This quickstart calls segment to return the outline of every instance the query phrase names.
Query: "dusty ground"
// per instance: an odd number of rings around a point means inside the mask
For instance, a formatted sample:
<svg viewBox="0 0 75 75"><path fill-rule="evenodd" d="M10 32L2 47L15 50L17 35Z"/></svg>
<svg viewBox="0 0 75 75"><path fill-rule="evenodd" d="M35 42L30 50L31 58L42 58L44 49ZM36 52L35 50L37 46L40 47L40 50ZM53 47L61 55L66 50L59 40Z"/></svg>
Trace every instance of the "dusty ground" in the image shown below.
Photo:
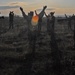
<svg viewBox="0 0 75 75"><path fill-rule="evenodd" d="M8 18L2 19L0 19L0 75L14 75L15 73L18 69L18 68L22 66L24 62L23 62L25 58L25 54L26 54L30 51L32 50L29 47L29 43L27 35L27 26L26 21L23 20L25 19L18 17L17 19L17 16L14 20L14 29L8 30L9 26L9 23ZM63 65L66 61L71 64L71 68L73 69L68 70L67 67L63 70L62 74L65 75L70 74L68 75L72 75L75 69L75 50L73 50L74 41L73 38L73 32L70 30L68 30L67 24L68 23L64 22L60 24L59 25L56 21L55 28L55 32L58 45L59 49L62 53L62 57L61 61ZM44 18L42 25L41 37L39 38L37 38L36 45L36 58L34 63L33 64L33 68L34 68L36 73L41 72L45 72L46 63L51 63L51 54L50 56L51 52L50 41L51 41L50 37L52 37L47 33L46 26L46 21Z"/></svg>

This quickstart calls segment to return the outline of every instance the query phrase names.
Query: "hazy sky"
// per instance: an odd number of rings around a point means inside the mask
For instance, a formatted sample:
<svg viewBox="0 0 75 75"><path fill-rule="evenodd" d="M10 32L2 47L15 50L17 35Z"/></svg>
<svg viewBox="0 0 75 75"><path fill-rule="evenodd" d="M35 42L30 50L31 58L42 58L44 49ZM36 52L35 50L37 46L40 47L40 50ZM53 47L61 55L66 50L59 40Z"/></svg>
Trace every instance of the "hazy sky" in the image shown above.
<svg viewBox="0 0 75 75"><path fill-rule="evenodd" d="M9 11L14 11L15 14L20 15L21 13L19 9L20 6L23 7L25 12L27 13L32 10L35 11L33 10L37 10L38 14L40 11L39 9L43 9L41 8L45 5L49 6L48 7L46 11L48 13L51 11L55 11L55 14L60 14L64 15L65 13L70 14L74 14L75 12L75 0L0 0L0 11L2 14L3 15L8 15L9 13ZM51 10L52 9L54 10Z"/></svg>

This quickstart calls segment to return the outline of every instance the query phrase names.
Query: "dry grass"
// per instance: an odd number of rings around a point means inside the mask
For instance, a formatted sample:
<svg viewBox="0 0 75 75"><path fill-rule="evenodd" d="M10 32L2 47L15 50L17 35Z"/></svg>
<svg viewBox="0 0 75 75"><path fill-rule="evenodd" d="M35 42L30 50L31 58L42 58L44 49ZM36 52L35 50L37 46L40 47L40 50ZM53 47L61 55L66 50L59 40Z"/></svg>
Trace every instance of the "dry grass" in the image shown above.
<svg viewBox="0 0 75 75"><path fill-rule="evenodd" d="M23 61L25 57L24 57L26 53L27 53L32 50L30 49L28 44L29 42L27 38L27 26L26 21L23 20L25 19L18 17L20 18L15 18L14 21L14 29L8 30L9 27L8 18L3 19L5 20L0 20L0 58L2 59L0 59L2 62L0 64L2 68L0 68L0 75L14 75L15 71L16 73L17 68L19 68L22 64L24 62L21 62L21 58ZM45 19L43 20L44 22L42 26L42 28L41 37L39 38L37 38L36 45L36 59L34 63L33 64L33 68L37 68L35 69L36 73L40 71L43 72L44 72L45 68L46 62L50 62L51 63L50 57L51 57L50 53L51 55L50 41L51 41L50 37L52 36L48 35L49 34L45 31L47 30L46 27L46 21ZM55 30L56 38L58 45L59 48L62 53L62 56L63 58L61 62L64 62L67 58L68 62L70 58L72 61L72 57L75 57L75 51L73 50L72 50L74 42L73 37L73 32L69 30L68 30L66 22L65 24L63 23L64 24L59 25L61 24L56 24L55 26ZM14 62L12 61L11 63L9 59L16 61ZM65 73L64 75L66 75Z"/></svg>

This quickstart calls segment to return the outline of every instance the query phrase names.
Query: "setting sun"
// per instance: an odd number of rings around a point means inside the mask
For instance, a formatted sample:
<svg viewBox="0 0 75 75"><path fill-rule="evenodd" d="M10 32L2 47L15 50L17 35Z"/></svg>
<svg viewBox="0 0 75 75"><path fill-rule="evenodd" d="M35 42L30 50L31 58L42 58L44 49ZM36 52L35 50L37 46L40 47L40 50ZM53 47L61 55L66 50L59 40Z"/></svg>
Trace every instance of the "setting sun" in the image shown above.
<svg viewBox="0 0 75 75"><path fill-rule="evenodd" d="M32 25L37 25L38 23L39 17L37 15L32 17L32 22L31 20Z"/></svg>

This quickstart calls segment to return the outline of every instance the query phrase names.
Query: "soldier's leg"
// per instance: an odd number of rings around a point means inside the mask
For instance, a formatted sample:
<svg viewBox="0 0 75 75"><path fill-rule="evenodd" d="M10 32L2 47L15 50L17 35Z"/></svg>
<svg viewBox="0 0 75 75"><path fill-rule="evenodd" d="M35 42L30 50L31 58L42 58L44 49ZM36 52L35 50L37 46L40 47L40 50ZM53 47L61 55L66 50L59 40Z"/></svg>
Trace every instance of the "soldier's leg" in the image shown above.
<svg viewBox="0 0 75 75"><path fill-rule="evenodd" d="M47 33L48 31L48 23L47 25Z"/></svg>
<svg viewBox="0 0 75 75"><path fill-rule="evenodd" d="M54 23L52 26L52 27L54 31Z"/></svg>
<svg viewBox="0 0 75 75"><path fill-rule="evenodd" d="M71 23L70 25L70 30L71 28Z"/></svg>
<svg viewBox="0 0 75 75"><path fill-rule="evenodd" d="M50 33L50 28L52 28L50 24L48 26L48 33L50 36L51 31Z"/></svg>
<svg viewBox="0 0 75 75"><path fill-rule="evenodd" d="M11 22L9 22L9 30L11 27Z"/></svg>
<svg viewBox="0 0 75 75"><path fill-rule="evenodd" d="M32 45L31 47L32 43L32 37L31 32L29 33L28 34L29 46L31 49Z"/></svg>
<svg viewBox="0 0 75 75"><path fill-rule="evenodd" d="M38 37L40 34L40 28L39 30L40 25L38 23Z"/></svg>
<svg viewBox="0 0 75 75"><path fill-rule="evenodd" d="M36 31L34 31L33 34L33 53L35 53L35 49L36 41L36 34L37 36Z"/></svg>
<svg viewBox="0 0 75 75"><path fill-rule="evenodd" d="M41 30L41 23L39 23L38 26L38 32L40 36Z"/></svg>
<svg viewBox="0 0 75 75"><path fill-rule="evenodd" d="M41 31L41 22L40 24L40 33Z"/></svg>
<svg viewBox="0 0 75 75"><path fill-rule="evenodd" d="M12 23L12 30L13 28L13 21Z"/></svg>
<svg viewBox="0 0 75 75"><path fill-rule="evenodd" d="M50 30L50 24L48 22L47 27L47 31L49 34Z"/></svg>

